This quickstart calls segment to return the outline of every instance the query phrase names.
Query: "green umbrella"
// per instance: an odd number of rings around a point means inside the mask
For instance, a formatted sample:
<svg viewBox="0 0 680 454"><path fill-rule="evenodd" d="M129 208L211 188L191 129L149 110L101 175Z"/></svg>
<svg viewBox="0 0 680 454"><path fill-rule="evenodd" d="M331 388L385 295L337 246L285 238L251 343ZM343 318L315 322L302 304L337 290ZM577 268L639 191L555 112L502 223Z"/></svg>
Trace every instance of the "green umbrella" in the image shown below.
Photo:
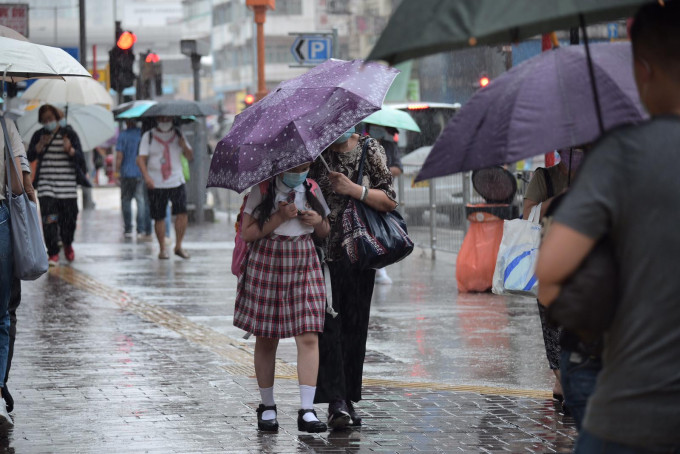
<svg viewBox="0 0 680 454"><path fill-rule="evenodd" d="M383 105L382 109L370 115L370 116L363 120L363 122L377 125L404 129L417 132L421 132L419 127L411 116L406 112Z"/></svg>
<svg viewBox="0 0 680 454"><path fill-rule="evenodd" d="M395 11L367 60L384 60L392 64L428 55L467 47L471 45L493 45L518 41L544 33L581 26L579 14L589 24L630 17L645 0L449 0L404 0Z"/></svg>

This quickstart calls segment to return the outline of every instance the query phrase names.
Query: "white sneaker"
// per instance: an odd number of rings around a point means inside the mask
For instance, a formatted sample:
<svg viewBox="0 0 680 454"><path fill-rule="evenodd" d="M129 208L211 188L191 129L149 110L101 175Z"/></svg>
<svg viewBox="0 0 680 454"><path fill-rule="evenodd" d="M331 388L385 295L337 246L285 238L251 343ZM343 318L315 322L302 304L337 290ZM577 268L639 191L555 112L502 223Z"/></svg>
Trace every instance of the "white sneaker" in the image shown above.
<svg viewBox="0 0 680 454"><path fill-rule="evenodd" d="M12 419L7 411L6 404L4 398L0 398L0 427L12 427L14 424Z"/></svg>
<svg viewBox="0 0 680 454"><path fill-rule="evenodd" d="M375 283L378 284L388 285L394 283L391 279L387 274L384 268L380 268L382 269L377 269L376 272Z"/></svg>

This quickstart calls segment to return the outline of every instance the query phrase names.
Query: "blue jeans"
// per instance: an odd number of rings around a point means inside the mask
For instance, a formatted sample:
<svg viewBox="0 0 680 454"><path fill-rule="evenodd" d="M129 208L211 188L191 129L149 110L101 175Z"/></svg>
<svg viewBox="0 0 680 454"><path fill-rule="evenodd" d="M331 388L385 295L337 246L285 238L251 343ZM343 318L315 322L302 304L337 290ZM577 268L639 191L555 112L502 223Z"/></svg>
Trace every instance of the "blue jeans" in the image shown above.
<svg viewBox="0 0 680 454"><path fill-rule="evenodd" d="M121 178L121 202L125 233L132 233L132 209L131 202L134 197L136 203L137 209L136 223L137 227L137 233L151 234L151 223L147 191L143 179L139 178Z"/></svg>
<svg viewBox="0 0 680 454"><path fill-rule="evenodd" d="M5 377L9 351L10 337L10 318L8 310L11 292L13 276L13 261L9 211L4 202L0 204L0 377ZM0 387L5 386L0 382Z"/></svg>
<svg viewBox="0 0 680 454"><path fill-rule="evenodd" d="M663 453L670 454L676 454L680 453L680 446L674 446L654 448L650 447L635 447L614 442L603 439L585 430L581 430L574 451L575 454L659 454Z"/></svg>
<svg viewBox="0 0 680 454"><path fill-rule="evenodd" d="M589 356L568 350L563 347L560 359L561 383L564 395L564 400L574 419L578 430L580 431L585 414L587 402L595 389L597 376L602 367L602 363L600 358Z"/></svg>

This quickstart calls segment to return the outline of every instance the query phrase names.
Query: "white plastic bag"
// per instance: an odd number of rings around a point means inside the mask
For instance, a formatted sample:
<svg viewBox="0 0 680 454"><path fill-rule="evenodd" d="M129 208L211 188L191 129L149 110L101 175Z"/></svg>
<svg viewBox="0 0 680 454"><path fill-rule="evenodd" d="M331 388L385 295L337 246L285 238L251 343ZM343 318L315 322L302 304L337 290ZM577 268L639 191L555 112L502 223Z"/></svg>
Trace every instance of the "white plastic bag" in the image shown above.
<svg viewBox="0 0 680 454"><path fill-rule="evenodd" d="M537 296L538 284L535 274L535 269L541 237L541 227L539 223L541 203L533 207L527 220L517 219L504 221L503 235L496 262L493 279L492 293L500 295L514 294L535 297Z"/></svg>

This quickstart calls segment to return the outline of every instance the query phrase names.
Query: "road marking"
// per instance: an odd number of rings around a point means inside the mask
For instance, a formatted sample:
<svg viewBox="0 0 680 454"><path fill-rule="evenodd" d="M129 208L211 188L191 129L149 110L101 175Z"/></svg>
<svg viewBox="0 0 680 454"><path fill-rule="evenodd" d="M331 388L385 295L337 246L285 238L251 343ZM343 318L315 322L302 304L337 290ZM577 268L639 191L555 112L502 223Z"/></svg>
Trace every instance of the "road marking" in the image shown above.
<svg viewBox="0 0 680 454"><path fill-rule="evenodd" d="M189 341L207 348L230 363L222 367L227 373L237 376L254 377L253 350L249 344L239 341L199 324L193 322L177 312L135 299L122 290L111 287L69 266L50 267L49 273L80 289L91 293L113 303L122 309L138 316L143 319L173 331ZM550 391L469 385L455 385L431 382L414 382L364 377L363 384L369 386L405 389L426 389L436 391L464 392L477 394L550 399L552 395ZM277 379L297 380L296 366L278 359L276 360Z"/></svg>

